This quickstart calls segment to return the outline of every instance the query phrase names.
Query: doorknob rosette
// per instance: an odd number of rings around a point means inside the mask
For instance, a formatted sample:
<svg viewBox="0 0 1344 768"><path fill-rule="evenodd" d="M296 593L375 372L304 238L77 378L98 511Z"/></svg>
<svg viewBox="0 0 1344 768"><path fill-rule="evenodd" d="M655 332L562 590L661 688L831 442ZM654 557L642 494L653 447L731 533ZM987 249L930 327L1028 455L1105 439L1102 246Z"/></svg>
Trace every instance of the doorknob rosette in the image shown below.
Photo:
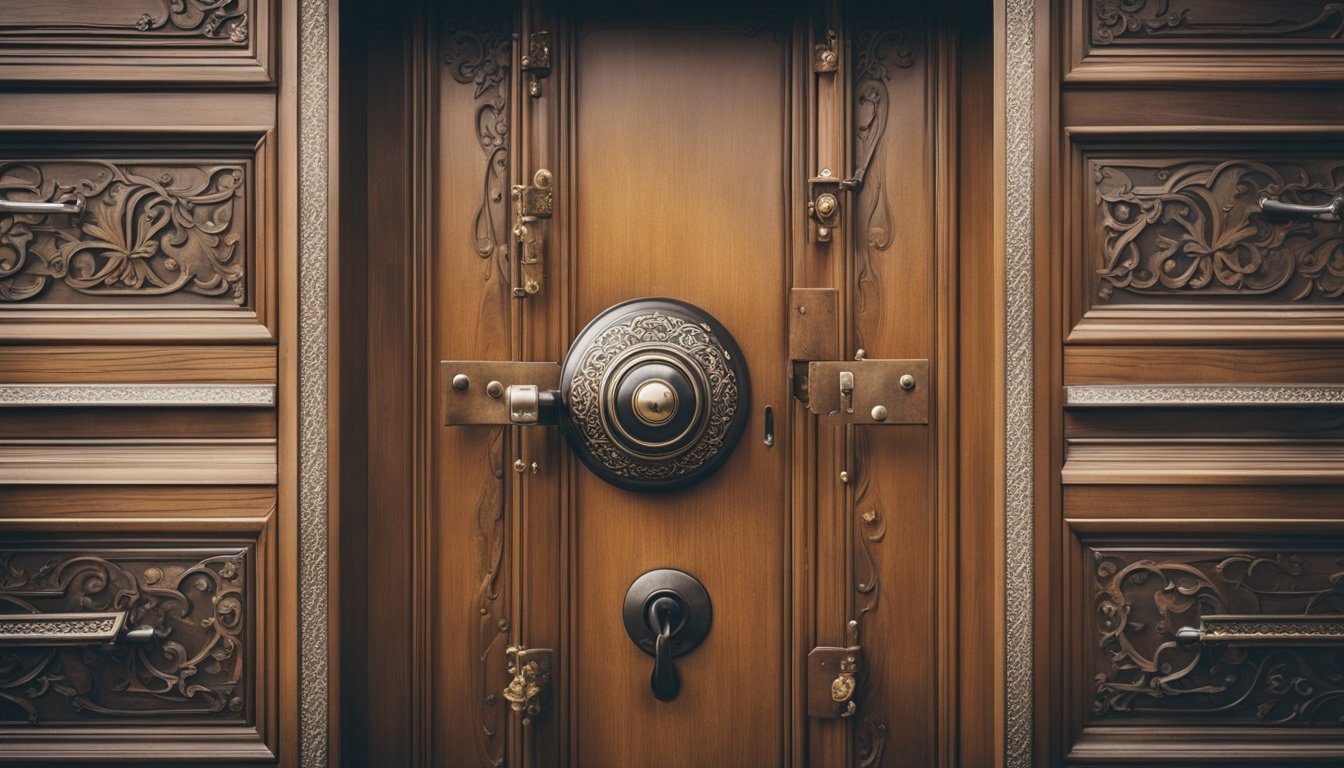
<svg viewBox="0 0 1344 768"><path fill-rule="evenodd" d="M616 305L601 313L581 332L563 364L561 378L567 439L582 461L602 479L626 490L653 491L684 487L708 477L725 462L743 433L750 411L750 383L746 362L731 335L713 316L686 302L663 298L645 298Z"/></svg>

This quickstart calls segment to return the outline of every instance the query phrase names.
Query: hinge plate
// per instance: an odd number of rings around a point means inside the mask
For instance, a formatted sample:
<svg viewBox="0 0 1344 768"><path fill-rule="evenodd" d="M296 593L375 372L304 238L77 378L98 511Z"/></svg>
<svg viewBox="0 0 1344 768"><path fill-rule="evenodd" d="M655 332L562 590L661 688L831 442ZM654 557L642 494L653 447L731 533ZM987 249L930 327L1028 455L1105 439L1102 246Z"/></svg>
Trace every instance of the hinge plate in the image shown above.
<svg viewBox="0 0 1344 768"><path fill-rule="evenodd" d="M839 718L852 716L856 710L856 697L862 659L860 646L856 645L847 647L815 647L807 656L807 699L809 716L820 718Z"/></svg>
<svg viewBox="0 0 1344 768"><path fill-rule="evenodd" d="M555 390L559 385L560 365L551 362L489 361L441 361L443 424L451 426L470 425L500 425L536 423L540 420L539 391ZM531 414L514 412L521 406L531 407Z"/></svg>
<svg viewBox="0 0 1344 768"><path fill-rule="evenodd" d="M789 340L790 360L801 361L835 359L839 357L838 320L838 298L836 288L795 288L790 290Z"/></svg>
<svg viewBox="0 0 1344 768"><path fill-rule="evenodd" d="M800 370L795 373L795 394L808 405L809 410L816 415L850 424L871 425L927 424L929 420L929 361L925 359L863 359L852 361L815 361L806 363L806 376Z"/></svg>

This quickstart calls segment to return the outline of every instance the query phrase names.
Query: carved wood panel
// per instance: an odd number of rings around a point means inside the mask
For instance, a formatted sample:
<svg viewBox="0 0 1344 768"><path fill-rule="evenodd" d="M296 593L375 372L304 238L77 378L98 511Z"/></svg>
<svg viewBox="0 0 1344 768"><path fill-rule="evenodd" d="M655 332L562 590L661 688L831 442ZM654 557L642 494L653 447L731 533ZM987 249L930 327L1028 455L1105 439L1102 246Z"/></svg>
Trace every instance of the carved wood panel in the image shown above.
<svg viewBox="0 0 1344 768"><path fill-rule="evenodd" d="M84 305L171 304L249 305L248 278L253 258L249 221L252 166L247 160L207 163L161 160L141 162L93 160L0 160L0 199L17 202L83 202L82 214L0 212L0 308L23 304L80 304Z"/></svg>
<svg viewBox="0 0 1344 768"><path fill-rule="evenodd" d="M1172 725L1339 726L1344 716L1344 650L1337 645L1229 645L1183 641L1175 634L1183 627L1200 627L1200 615L1316 615L1337 621L1344 612L1344 549L1286 544L1281 546L1139 547L1100 544L1083 547L1089 589L1087 655L1091 679L1076 681L1091 688L1090 724L1157 723Z"/></svg>
<svg viewBox="0 0 1344 768"><path fill-rule="evenodd" d="M196 80L260 82L269 81L270 38L273 10L271 0L106 0L94 3L65 0L9 0L0 19L0 73L9 79L133 80L137 81Z"/></svg>
<svg viewBox="0 0 1344 768"><path fill-rule="evenodd" d="M251 670L247 649L254 602L251 596L249 549L242 547L141 549L50 547L42 546L0 551L0 614L124 612L126 629L152 629L153 637L142 644L123 639L108 645L5 647L0 636L0 722L46 725L145 719L226 724L250 722Z"/></svg>
<svg viewBox="0 0 1344 768"><path fill-rule="evenodd" d="M1344 5L1326 0L1280 0L1273 2L1258 0L1089 0L1088 35L1093 46L1137 44L1156 44L1169 46L1177 44L1229 44L1265 46L1337 45L1344 41Z"/></svg>

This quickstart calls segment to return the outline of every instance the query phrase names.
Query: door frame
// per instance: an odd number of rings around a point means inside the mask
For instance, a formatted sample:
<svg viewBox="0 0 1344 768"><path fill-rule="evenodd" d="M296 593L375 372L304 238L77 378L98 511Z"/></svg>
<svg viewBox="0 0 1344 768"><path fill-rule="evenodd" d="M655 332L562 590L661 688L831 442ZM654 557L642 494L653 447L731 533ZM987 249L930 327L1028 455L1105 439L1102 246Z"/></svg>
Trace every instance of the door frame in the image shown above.
<svg viewBox="0 0 1344 768"><path fill-rule="evenodd" d="M297 204L298 295L285 297L283 322L292 341L283 371L297 381L296 398L286 405L296 422L284 471L296 478L301 560L297 598L300 617L300 726L302 766L358 764L370 742L367 647L359 631L371 597L367 539L368 400L366 379L368 298L362 287L368 275L369 155L376 150L395 155L396 147L368 150L362 118L369 99L361 1L301 0L297 47L289 44L281 65L298 69L297 94L285 102L297 115L298 168L286 168ZM962 523L957 571L959 589L978 591L974 610L963 617L960 652L981 654L980 674L961 677L958 742L975 729L990 733L994 764L1030 766L1037 716L1034 679L1045 673L1032 651L1042 617L1033 612L1037 584L1046 583L1031 561L1039 531L1035 511L1038 497L1049 503L1048 432L1035 414L1047 414L1048 394L1034 384L1049 381L1038 349L1035 315L1051 279L1036 272L1035 251L1047 194L1035 187L1049 134L1050 111L1035 109L1037 94L1048 94L1050 65L1039 45L1051 23L1048 0L1004 0L994 3L989 60L983 61L984 93L975 93L982 127L962 137L963 158L990 162L992 171L966 179L962 190L977 186L976 204L990 206L988 223L961 231L963 254L971 241L983 244L983 263L962 263L962 298L979 300L978 333L969 348L988 353L989 371L963 367L963 377L987 382L984 420L959 432L980 477L993 479L959 488L962 504L973 498L981 504L983 529ZM408 742L424 744L424 725L413 717L406 724ZM421 707L429 705L429 692L412 684L407 693ZM411 210L405 217L412 226L425 226ZM423 748L406 753L412 760L425 757ZM411 643L426 630L421 626L409 632ZM967 703L977 699L984 704L972 711Z"/></svg>

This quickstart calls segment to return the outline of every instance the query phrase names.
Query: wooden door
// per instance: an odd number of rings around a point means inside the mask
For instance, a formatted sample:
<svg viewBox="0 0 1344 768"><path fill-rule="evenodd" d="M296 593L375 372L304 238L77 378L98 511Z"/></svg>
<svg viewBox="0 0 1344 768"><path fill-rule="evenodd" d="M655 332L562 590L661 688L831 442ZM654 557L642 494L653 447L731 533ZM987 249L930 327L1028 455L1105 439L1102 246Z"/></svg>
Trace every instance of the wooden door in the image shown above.
<svg viewBox="0 0 1344 768"><path fill-rule="evenodd" d="M1338 764L1344 759L1344 678L1340 674L1341 558L1344 554L1343 410L1344 254L1341 250L1342 136L1340 5L1327 3L1240 1L1124 4L1062 0L1049 5L1058 22L1050 49L1058 108L1038 149L1053 185L1042 228L1052 344L1040 390L1051 402L1049 532L1041 540L1040 658L1045 668L1039 762L1055 765Z"/></svg>
<svg viewBox="0 0 1344 768"><path fill-rule="evenodd" d="M958 698L956 454L959 366L957 254L957 25L922 4L692 4L670 9L588 1L473 12L423 7L394 22L370 15L367 22L368 278L368 517L352 530L366 538L367 595L343 610L369 626L344 642L360 657L350 685L365 694L368 730L350 740L345 754L377 763L429 765L814 765L951 764L956 755ZM575 456L574 400L554 367L583 345L583 328L613 305L653 296L683 302L711 315L742 358L741 437L714 473L682 487L638 490L604 477ZM665 568L683 570L705 585L713 622L702 644L674 661L682 683L677 697L660 701L650 689L654 660L629 637L621 614L628 587L645 572ZM484 395L493 379L500 404L526 383L557 390L552 424L518 425ZM841 386L852 374L857 416L838 415ZM467 401L498 409L495 423L456 411ZM827 702L837 678L852 671L856 693ZM830 647L829 665L809 670L809 652ZM542 659L550 674L533 676L524 659Z"/></svg>

